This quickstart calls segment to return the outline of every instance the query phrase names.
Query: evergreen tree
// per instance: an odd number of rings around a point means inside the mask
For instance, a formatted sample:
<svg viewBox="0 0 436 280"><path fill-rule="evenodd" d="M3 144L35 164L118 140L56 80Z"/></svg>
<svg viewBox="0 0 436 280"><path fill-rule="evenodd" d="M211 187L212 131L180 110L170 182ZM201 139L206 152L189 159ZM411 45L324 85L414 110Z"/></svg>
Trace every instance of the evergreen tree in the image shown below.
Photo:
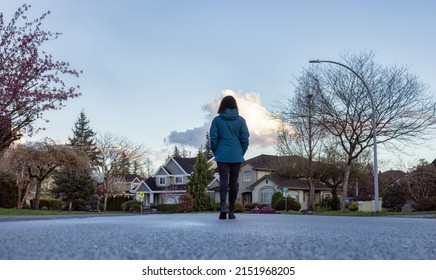
<svg viewBox="0 0 436 280"><path fill-rule="evenodd" d="M99 164L100 158L98 149L95 141L95 137L96 133L89 127L89 121L85 114L83 110L82 110L77 120L74 125L74 128L72 129L73 137L67 139L70 141L69 145L81 151L87 155L90 161L90 163L93 168Z"/></svg>
<svg viewBox="0 0 436 280"><path fill-rule="evenodd" d="M204 153L205 155L208 160L212 158L214 156L211 149L210 144L210 137L209 132L207 132L206 137L206 142L204 150Z"/></svg>
<svg viewBox="0 0 436 280"><path fill-rule="evenodd" d="M63 201L67 202L69 207L69 211L76 210L86 210L86 208L89 204L93 194L95 193L95 188L92 183L92 179L89 174L85 174L77 175L73 170L68 172L58 172L54 175L55 185L51 191L52 193L61 197Z"/></svg>
<svg viewBox="0 0 436 280"><path fill-rule="evenodd" d="M174 147L174 150L172 156L174 158L182 158L182 156L180 152L178 147L177 146L176 144Z"/></svg>
<svg viewBox="0 0 436 280"><path fill-rule="evenodd" d="M117 160L114 164L113 174L119 175L122 174L129 174L131 169L130 167L131 165L130 160L125 151L122 151L122 152Z"/></svg>
<svg viewBox="0 0 436 280"><path fill-rule="evenodd" d="M212 179L214 172L211 168L212 163L208 162L205 156L203 150L199 149L193 169L193 174L189 183L188 188L188 192L192 197L194 201L194 207L195 211L204 211L208 209L210 205L210 197L206 194L205 189Z"/></svg>

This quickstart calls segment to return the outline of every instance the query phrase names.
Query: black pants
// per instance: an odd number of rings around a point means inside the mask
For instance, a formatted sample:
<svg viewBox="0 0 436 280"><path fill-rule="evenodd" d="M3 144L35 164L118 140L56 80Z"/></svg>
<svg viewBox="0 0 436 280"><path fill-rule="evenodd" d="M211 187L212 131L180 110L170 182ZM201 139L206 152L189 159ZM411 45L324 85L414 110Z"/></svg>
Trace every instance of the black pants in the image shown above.
<svg viewBox="0 0 436 280"><path fill-rule="evenodd" d="M241 163L231 163L217 162L217 165L220 178L220 202L225 204L227 197L227 191L229 194L229 204L230 209L234 209L234 207L238 192L238 179Z"/></svg>

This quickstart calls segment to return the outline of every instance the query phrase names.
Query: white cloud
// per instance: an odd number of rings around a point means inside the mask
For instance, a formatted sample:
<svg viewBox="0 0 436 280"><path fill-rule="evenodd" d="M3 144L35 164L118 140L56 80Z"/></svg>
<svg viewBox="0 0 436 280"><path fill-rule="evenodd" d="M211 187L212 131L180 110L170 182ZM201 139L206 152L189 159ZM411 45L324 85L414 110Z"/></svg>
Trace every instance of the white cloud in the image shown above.
<svg viewBox="0 0 436 280"><path fill-rule="evenodd" d="M261 103L260 96L256 93L237 93L228 89L223 91L220 97L207 104L203 105L203 110L207 113L205 117L205 122L203 126L192 128L185 131L172 131L165 141L168 144L179 144L186 145L198 148L206 143L206 134L209 129L212 119L217 115L217 111L222 98L227 95L233 95L237 101L240 115L244 117L250 132L250 146L264 147L273 146L275 143L278 126L278 122L270 117L269 113Z"/></svg>

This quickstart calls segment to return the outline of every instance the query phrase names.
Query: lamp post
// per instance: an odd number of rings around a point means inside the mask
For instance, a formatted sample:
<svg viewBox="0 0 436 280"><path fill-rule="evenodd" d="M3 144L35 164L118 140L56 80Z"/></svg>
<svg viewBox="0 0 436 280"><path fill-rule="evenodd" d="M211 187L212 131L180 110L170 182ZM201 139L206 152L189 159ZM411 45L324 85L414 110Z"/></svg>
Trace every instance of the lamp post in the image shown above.
<svg viewBox="0 0 436 280"><path fill-rule="evenodd" d="M379 212L379 201L378 178L378 172L377 151L376 128L376 114L374 98L367 84L363 78L355 71L350 67L341 63L335 61L323 60L310 60L309 63L330 63L338 65L343 67L347 69L353 73L362 82L366 89L370 98L372 110L372 128L373 132L374 160L373 172L374 178L374 192L375 208L375 212Z"/></svg>

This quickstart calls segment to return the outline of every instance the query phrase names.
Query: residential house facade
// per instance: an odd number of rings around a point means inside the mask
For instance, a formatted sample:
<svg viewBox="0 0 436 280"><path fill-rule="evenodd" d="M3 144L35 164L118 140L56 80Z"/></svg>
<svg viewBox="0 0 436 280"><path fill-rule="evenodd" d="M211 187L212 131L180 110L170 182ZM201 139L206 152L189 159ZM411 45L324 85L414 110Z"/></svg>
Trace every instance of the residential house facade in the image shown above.
<svg viewBox="0 0 436 280"><path fill-rule="evenodd" d="M181 158L169 157L163 165L159 167L153 175L140 183L137 187L130 191L135 195L135 199L142 201L145 207L149 207L158 204L174 204L179 203L179 199L182 194L186 193L189 180L192 175L196 158ZM216 185L216 177L210 183ZM209 191L212 197L213 192Z"/></svg>
<svg viewBox="0 0 436 280"><path fill-rule="evenodd" d="M247 160L241 166L238 180L239 182L239 192L237 201L244 205L251 203L255 203L271 205L272 196L274 192L284 192L298 201L301 205L301 210L308 209L309 185L307 181L297 174L293 177L280 175L280 171L287 170L288 174L297 172L298 166L304 159L297 157L286 157L263 154ZM315 183L315 201L319 202L322 198L331 194L330 188L320 183ZM209 185L211 189L215 190L215 202L219 202L219 188L215 185Z"/></svg>
<svg viewBox="0 0 436 280"><path fill-rule="evenodd" d="M301 178L286 176L281 176L279 170L284 168L297 169L298 162L299 158L293 158L270 155L260 155L244 162L241 166L238 180L239 182L239 190L237 201L244 205L251 203L256 203L270 205L273 193L287 190L286 195L290 196L297 200L302 206L301 210L307 209L307 205L309 193L309 186L306 180ZM140 178L134 178L131 182L131 187L130 192L134 194L136 200L143 201L143 206L148 207L159 204L174 204L179 202L180 195L186 193L189 180L192 175L196 158L178 158L170 157L166 161L151 177L138 181ZM214 177L205 189L214 202L220 202L219 189L219 175L216 171ZM316 202L320 201L324 196L331 195L331 190L322 183L315 183L315 190ZM213 169L216 170L216 163L211 159Z"/></svg>

